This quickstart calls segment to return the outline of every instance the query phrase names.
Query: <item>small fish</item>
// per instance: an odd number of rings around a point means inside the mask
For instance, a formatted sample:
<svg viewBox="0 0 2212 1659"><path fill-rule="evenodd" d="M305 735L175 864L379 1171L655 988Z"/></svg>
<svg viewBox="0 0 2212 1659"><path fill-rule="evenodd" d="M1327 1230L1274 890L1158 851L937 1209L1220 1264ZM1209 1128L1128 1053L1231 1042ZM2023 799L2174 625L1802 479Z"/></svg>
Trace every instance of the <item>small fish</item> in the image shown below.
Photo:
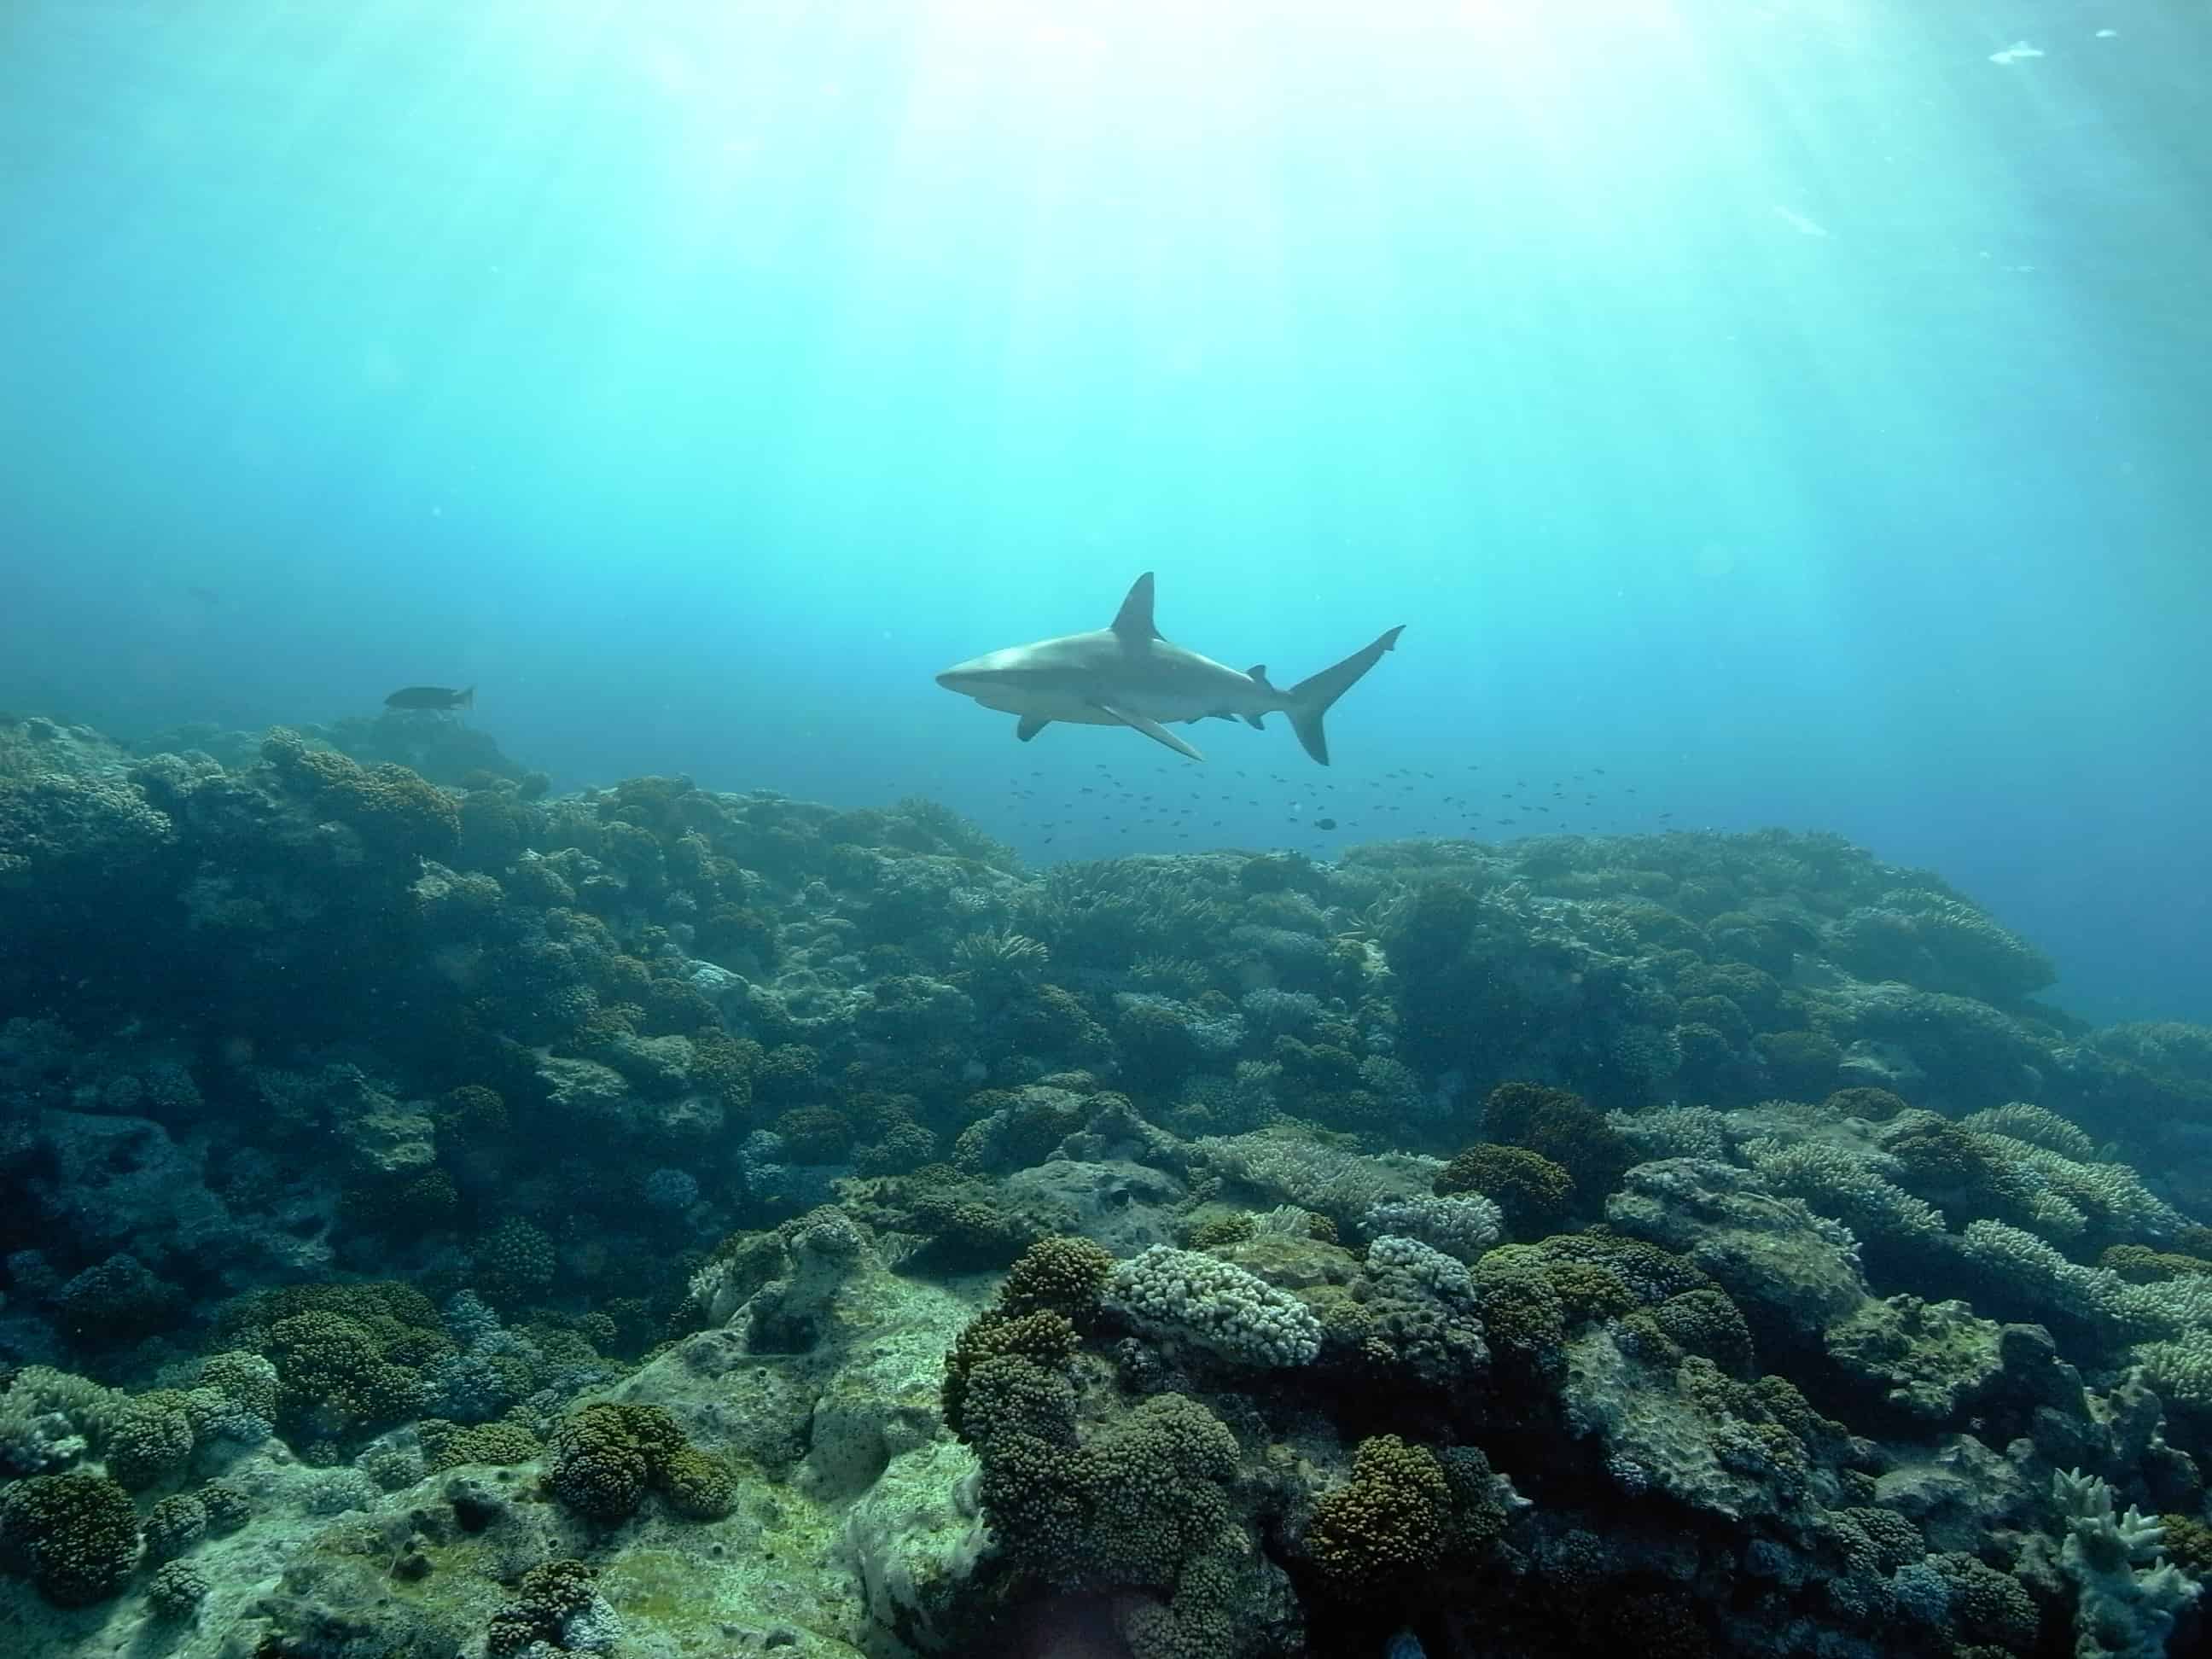
<svg viewBox="0 0 2212 1659"><path fill-rule="evenodd" d="M408 686L392 693L384 701L387 708L408 710L453 710L473 708L474 685L464 690L432 686Z"/></svg>
<svg viewBox="0 0 2212 1659"><path fill-rule="evenodd" d="M1315 825L1317 829L1326 831L1334 830L1339 827L1336 820L1333 817L1325 817L1315 819Z"/></svg>

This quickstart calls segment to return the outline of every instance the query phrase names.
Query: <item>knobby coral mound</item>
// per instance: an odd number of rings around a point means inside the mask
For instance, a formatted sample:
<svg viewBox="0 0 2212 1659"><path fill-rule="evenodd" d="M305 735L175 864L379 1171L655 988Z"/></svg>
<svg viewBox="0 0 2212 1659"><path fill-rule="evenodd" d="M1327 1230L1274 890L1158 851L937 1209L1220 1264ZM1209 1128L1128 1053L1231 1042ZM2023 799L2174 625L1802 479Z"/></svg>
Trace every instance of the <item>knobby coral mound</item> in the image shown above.
<svg viewBox="0 0 2212 1659"><path fill-rule="evenodd" d="M0 1548L25 1568L41 1595L59 1607L83 1607L117 1593L137 1561L142 1544L137 1514L127 1492L113 1480L86 1470L21 1480L0 1496Z"/></svg>
<svg viewBox="0 0 2212 1659"><path fill-rule="evenodd" d="M548 1486L562 1504L586 1518L602 1522L620 1522L633 1515L648 1492L658 1492L678 1514L708 1519L726 1513L735 1498L736 1482L731 1470L691 1444L672 1417L658 1407L596 1402L580 1407L562 1421L551 1443Z"/></svg>
<svg viewBox="0 0 2212 1659"><path fill-rule="evenodd" d="M1198 1253L1157 1244L1115 1270L1109 1285L1110 1296L1133 1320L1164 1339L1199 1348L1236 1363L1267 1366L1293 1366L1310 1363L1320 1352L1322 1327L1304 1304L1237 1266Z"/></svg>
<svg viewBox="0 0 2212 1659"><path fill-rule="evenodd" d="M1535 1238L1557 1230L1565 1218L1575 1188L1574 1178L1565 1167L1529 1147L1480 1142L1460 1152L1435 1179L1435 1192L1440 1196L1472 1193L1496 1203L1515 1237Z"/></svg>
<svg viewBox="0 0 2212 1659"><path fill-rule="evenodd" d="M1395 1436L1382 1436L1360 1443L1346 1483L1327 1492L1316 1502L1305 1539L1306 1552L1331 1588L1347 1595L1372 1599L1399 1593L1434 1567L1442 1552L1449 1520L1449 1488L1442 1466L1428 1448L1407 1443Z"/></svg>
<svg viewBox="0 0 2212 1659"><path fill-rule="evenodd" d="M1599 1201L1616 1188L1631 1160L1626 1144L1601 1114L1570 1091L1528 1084L1502 1084L1483 1103L1486 1131L1497 1141L1534 1153L1567 1173L1576 1194L1586 1203Z"/></svg>
<svg viewBox="0 0 2212 1659"><path fill-rule="evenodd" d="M365 768L335 750L312 748L298 734L279 730L264 744L263 753L288 786L350 828L375 855L397 860L453 855L460 844L462 821L459 802L404 765L386 762Z"/></svg>

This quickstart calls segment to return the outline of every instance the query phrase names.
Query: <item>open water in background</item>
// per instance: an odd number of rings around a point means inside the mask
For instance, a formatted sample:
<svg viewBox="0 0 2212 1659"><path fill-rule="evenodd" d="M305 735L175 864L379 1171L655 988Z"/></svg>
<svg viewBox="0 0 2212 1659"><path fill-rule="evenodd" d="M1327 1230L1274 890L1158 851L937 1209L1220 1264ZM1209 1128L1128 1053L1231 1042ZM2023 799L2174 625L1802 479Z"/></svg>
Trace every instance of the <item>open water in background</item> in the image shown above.
<svg viewBox="0 0 2212 1659"><path fill-rule="evenodd" d="M1588 4L669 3L12 0L0 16L0 705L129 732L335 720L411 681L481 686L475 720L567 787L654 770L851 803L933 793L1039 858L1239 842L1322 848L1319 809L1370 835L1464 832L1473 779L1605 777L1573 828L1820 827L1940 871L2057 957L2061 1002L2094 1018L2212 1017L2212 914L2203 858L2212 592L2212 12L2174 4ZM1405 644L1332 715L1334 796L1285 733L1205 725L1203 773L1123 732L1053 730L1029 748L929 675L981 649L1103 623L1142 568L1158 570L1163 630L1207 653L1295 678L1402 621ZM1203 794L1176 830L1140 795Z"/></svg>

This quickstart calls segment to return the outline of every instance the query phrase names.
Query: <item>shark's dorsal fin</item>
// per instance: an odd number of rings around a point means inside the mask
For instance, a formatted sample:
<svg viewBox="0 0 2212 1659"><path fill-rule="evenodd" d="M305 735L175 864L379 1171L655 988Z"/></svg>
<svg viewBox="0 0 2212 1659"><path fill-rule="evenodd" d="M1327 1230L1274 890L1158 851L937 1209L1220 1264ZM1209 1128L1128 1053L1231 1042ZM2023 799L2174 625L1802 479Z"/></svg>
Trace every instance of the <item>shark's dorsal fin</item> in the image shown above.
<svg viewBox="0 0 2212 1659"><path fill-rule="evenodd" d="M1247 672L1248 678L1259 686L1272 690L1267 678L1267 669L1264 664L1252 665Z"/></svg>
<svg viewBox="0 0 2212 1659"><path fill-rule="evenodd" d="M1154 624L1154 573L1147 572L1141 574L1133 585L1111 625L1111 631L1125 640L1141 642L1162 637Z"/></svg>

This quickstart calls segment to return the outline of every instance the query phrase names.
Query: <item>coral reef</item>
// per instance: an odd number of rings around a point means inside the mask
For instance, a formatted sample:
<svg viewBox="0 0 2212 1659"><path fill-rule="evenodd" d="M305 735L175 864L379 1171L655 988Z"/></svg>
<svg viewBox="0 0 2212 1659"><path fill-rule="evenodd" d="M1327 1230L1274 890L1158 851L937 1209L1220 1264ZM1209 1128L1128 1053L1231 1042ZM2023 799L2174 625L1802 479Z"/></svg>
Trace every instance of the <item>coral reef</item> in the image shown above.
<svg viewBox="0 0 2212 1659"><path fill-rule="evenodd" d="M1330 860L1220 851L1022 871L1005 847L928 801L850 811L656 776L562 797L455 722L401 715L254 736L198 732L130 752L81 727L0 720L0 1621L57 1656L775 1652L836 1656L1073 1650L1080 1638L1138 1659L1597 1655L2148 1655L2203 1644L2198 1583L2212 1565L2212 1030L2167 1023L2092 1030L2038 1002L2049 961L1944 883L1826 836L1771 833L1370 844Z"/></svg>

